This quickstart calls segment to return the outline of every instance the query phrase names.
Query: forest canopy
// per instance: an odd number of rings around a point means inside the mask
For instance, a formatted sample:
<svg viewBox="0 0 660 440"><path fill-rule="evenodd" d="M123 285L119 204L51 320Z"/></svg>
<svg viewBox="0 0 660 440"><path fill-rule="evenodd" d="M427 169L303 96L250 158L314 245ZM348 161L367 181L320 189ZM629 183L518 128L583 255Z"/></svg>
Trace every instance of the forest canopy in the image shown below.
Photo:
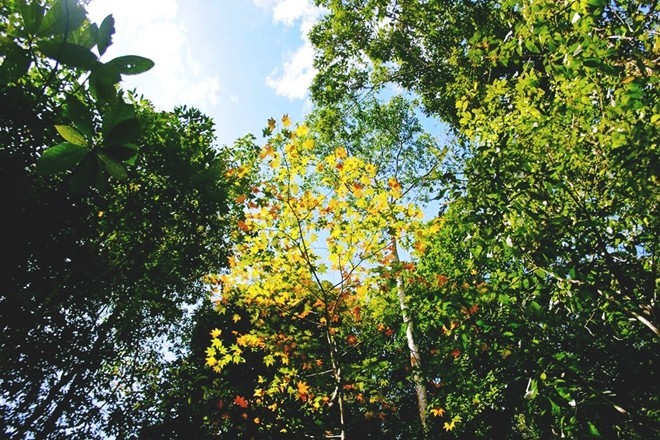
<svg viewBox="0 0 660 440"><path fill-rule="evenodd" d="M122 77L147 72L154 62L139 55L104 56L115 32L113 15L92 24L82 2L9 0L0 5L0 174L3 204L0 293L0 416L8 438L494 438L501 439L592 438L648 439L660 434L658 379L658 182L660 15L653 0L346 0L316 0L325 13L310 32L317 73L309 92L315 106L303 121L280 115L265 121L261 139L249 134L230 145L217 146L213 119L190 107L159 111L145 98L122 88ZM445 137L428 129L427 120L443 124Z"/></svg>

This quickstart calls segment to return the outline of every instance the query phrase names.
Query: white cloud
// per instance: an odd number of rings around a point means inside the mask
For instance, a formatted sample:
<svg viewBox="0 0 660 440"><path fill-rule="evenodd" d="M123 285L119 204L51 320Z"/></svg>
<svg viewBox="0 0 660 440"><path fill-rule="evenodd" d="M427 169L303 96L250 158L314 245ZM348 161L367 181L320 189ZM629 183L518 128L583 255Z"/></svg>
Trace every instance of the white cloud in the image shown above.
<svg viewBox="0 0 660 440"><path fill-rule="evenodd" d="M300 99L305 98L308 89L316 73L312 63L313 59L313 48L310 42L305 42L284 64L282 74L276 68L266 79L266 83L275 90L277 94L293 99Z"/></svg>
<svg viewBox="0 0 660 440"><path fill-rule="evenodd" d="M98 23L107 15L112 13L115 20L116 33L113 37L113 44L103 58L108 60L115 56L133 54L147 57L155 61L155 67L150 71L134 77L124 77L124 88L135 88L158 107L169 110L176 105L185 104L198 107L207 112L218 102L220 90L219 78L214 75L203 75L203 66L195 60L204 58L195 54L193 48L188 42L188 28L177 20L178 0L93 0L88 7L91 19Z"/></svg>
<svg viewBox="0 0 660 440"><path fill-rule="evenodd" d="M316 7L311 0L253 0L256 5L263 8L272 10L273 23L282 23L289 28L298 22L301 34L302 46L286 58L282 67L274 69L266 79L267 85L274 89L278 95L285 96L292 100L305 98L308 89L316 73L313 65L314 51L308 35L313 26L320 18L323 13L323 9Z"/></svg>

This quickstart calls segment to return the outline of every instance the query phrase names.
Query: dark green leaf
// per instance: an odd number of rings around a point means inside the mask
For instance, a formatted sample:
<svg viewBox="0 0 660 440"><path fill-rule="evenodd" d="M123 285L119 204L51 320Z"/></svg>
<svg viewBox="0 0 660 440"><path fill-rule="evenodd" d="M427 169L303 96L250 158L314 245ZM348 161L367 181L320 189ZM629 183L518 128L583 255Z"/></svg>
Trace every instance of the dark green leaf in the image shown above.
<svg viewBox="0 0 660 440"><path fill-rule="evenodd" d="M5 84L17 81L19 79L25 75L29 69L31 61L29 52L17 46L15 46L6 51L6 55L0 66L0 84Z"/></svg>
<svg viewBox="0 0 660 440"><path fill-rule="evenodd" d="M38 29L36 34L41 37L45 37L70 33L79 28L80 28L86 18L86 11L78 4L76 0L57 0L53 5L46 13Z"/></svg>
<svg viewBox="0 0 660 440"><path fill-rule="evenodd" d="M17 5L25 26L25 29L30 36L36 33L43 19L44 10L39 4L39 2L35 0L29 3L25 0L17 0Z"/></svg>
<svg viewBox="0 0 660 440"><path fill-rule="evenodd" d="M86 156L71 176L70 185L72 192L76 193L80 193L85 191L94 185L99 178L98 174L101 174L99 163L99 159L94 155L91 154Z"/></svg>
<svg viewBox="0 0 660 440"><path fill-rule="evenodd" d="M89 78L90 89L95 98L100 101L108 103L113 103L117 97L116 85L121 81L121 75L115 69L109 68L102 64L97 64L93 70Z"/></svg>
<svg viewBox="0 0 660 440"><path fill-rule="evenodd" d="M91 69L94 64L97 63L97 57L88 49L82 46L70 43L65 43L54 41L45 41L39 43L38 46L39 50L45 55L65 65L72 67L76 67L86 69Z"/></svg>
<svg viewBox="0 0 660 440"><path fill-rule="evenodd" d="M91 140L94 136L92 117L90 109L83 104L78 98L72 95L68 95L66 99L65 112L66 115L73 124L86 138Z"/></svg>
<svg viewBox="0 0 660 440"><path fill-rule="evenodd" d="M121 123L128 120L135 119L135 110L133 106L122 101L119 101L103 116L102 133L105 140L112 130Z"/></svg>
<svg viewBox="0 0 660 440"><path fill-rule="evenodd" d="M49 148L43 152L37 163L37 170L40 174L49 175L70 170L80 163L83 158L90 152L89 148L67 142L65 142Z"/></svg>
<svg viewBox="0 0 660 440"><path fill-rule="evenodd" d="M115 68L119 73L131 75L143 73L151 69L155 65L150 59L138 56L121 56L110 61L105 65Z"/></svg>
<svg viewBox="0 0 660 440"><path fill-rule="evenodd" d="M100 55L103 55L107 49L112 43L112 36L115 32L114 26L115 22L112 15L108 15L102 22L99 28L98 37L98 41L97 45L98 49Z"/></svg>
<svg viewBox="0 0 660 440"><path fill-rule="evenodd" d="M135 159L137 156L138 149L137 145L131 144L126 144L122 145L115 145L109 146L104 148L104 152L110 157L120 162L124 162L124 161L130 165L134 165Z"/></svg>
<svg viewBox="0 0 660 440"><path fill-rule="evenodd" d="M128 119L118 123L111 129L108 132L104 139L104 145L120 145L134 142L139 139L141 132L141 123L136 119Z"/></svg>
<svg viewBox="0 0 660 440"><path fill-rule="evenodd" d="M103 153L99 153L98 156L107 172L113 177L118 180L124 180L127 176L127 172L125 168L118 162Z"/></svg>

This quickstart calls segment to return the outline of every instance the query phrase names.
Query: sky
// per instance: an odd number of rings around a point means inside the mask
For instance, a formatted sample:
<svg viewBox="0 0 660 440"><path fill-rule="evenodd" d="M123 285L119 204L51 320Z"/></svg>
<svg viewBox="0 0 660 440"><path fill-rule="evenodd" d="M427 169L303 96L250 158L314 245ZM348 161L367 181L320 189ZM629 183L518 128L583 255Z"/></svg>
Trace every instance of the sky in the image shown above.
<svg viewBox="0 0 660 440"><path fill-rule="evenodd" d="M218 145L231 144L236 139L250 133L260 136L268 118L289 114L294 121L300 121L312 107L306 91L315 73L312 65L313 49L306 35L323 11L313 6L312 0L92 0L87 8L92 21L99 23L109 14L114 15L116 31L112 45L101 60L106 61L120 55L139 55L152 59L156 66L148 72L135 76L124 76L124 89L135 89L162 110L170 110L177 105L195 106L215 120Z"/></svg>

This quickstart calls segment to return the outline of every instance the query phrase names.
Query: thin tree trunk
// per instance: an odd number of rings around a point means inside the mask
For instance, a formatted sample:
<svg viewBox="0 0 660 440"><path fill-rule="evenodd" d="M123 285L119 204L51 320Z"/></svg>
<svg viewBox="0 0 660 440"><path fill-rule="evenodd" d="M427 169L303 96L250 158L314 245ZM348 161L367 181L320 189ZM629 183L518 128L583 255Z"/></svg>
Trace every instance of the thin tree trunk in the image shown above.
<svg viewBox="0 0 660 440"><path fill-rule="evenodd" d="M406 327L406 338L410 356L410 361L413 381L418 402L418 407L419 415L423 431L426 435L427 429L426 417L428 404L426 384L421 371L422 367L421 355L414 336L414 325L408 309L403 278L400 273L396 276L397 292L403 322ZM395 266L400 263L396 238L392 237L391 242Z"/></svg>
<svg viewBox="0 0 660 440"><path fill-rule="evenodd" d="M337 358L338 356L336 343L333 336L330 334L329 321L326 327L326 336L330 349L330 356L334 379L335 379L335 390L338 406L340 422L340 432L339 439L344 440L345 438L345 425L342 382L341 369L337 362Z"/></svg>

